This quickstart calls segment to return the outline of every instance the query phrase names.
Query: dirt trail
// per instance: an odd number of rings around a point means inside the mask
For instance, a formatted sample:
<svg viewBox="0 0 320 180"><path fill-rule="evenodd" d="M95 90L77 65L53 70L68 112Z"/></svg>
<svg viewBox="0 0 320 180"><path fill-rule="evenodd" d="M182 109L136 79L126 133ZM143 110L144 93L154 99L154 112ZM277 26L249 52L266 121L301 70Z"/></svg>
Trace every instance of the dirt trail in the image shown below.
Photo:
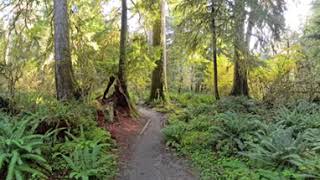
<svg viewBox="0 0 320 180"><path fill-rule="evenodd" d="M147 108L141 107L139 111L142 117L147 121L151 119L150 123L147 128L142 135L138 136L133 140L133 144L130 148L130 157L128 161L123 164L118 180L196 180L198 179L191 169L187 164L185 160L180 159L171 153L167 150L164 144L164 140L163 135L160 130L165 120L165 116L163 114L159 113Z"/></svg>

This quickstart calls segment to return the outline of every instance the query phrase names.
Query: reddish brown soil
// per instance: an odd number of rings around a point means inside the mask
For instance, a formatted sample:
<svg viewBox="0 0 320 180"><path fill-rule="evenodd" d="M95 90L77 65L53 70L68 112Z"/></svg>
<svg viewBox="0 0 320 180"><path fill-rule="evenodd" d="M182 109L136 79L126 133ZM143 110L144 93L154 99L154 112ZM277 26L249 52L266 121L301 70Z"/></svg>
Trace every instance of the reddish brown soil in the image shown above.
<svg viewBox="0 0 320 180"><path fill-rule="evenodd" d="M119 153L121 161L125 161L129 160L130 156L130 150L134 140L144 126L145 122L140 120L141 119L136 119L128 116L118 112L118 116L117 121L111 124L106 125L107 128L111 135L117 142L119 149Z"/></svg>

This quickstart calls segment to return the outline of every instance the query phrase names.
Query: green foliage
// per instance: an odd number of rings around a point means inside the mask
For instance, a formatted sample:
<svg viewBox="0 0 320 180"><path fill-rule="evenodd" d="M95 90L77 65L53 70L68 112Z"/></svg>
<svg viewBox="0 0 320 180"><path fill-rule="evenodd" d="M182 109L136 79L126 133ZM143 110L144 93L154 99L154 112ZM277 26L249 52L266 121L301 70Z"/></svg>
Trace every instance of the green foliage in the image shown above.
<svg viewBox="0 0 320 180"><path fill-rule="evenodd" d="M25 179L33 177L46 178L47 176L46 174L52 170L42 153L42 147L46 136L38 134L34 134L33 130L36 128L32 127L28 125L33 123L28 119L17 120L4 115L5 114L0 114L0 172L5 172L7 180L18 179Z"/></svg>
<svg viewBox="0 0 320 180"><path fill-rule="evenodd" d="M304 176L295 172L294 170L290 169L283 170L283 171L275 169L257 168L256 167L252 168L250 166L246 159L242 159L231 157L225 157L217 158L217 155L209 150L202 150L198 149L200 150L194 152L190 154L193 164L200 169L200 173L201 179L205 180L220 179L239 179L243 180L262 179L278 180L295 179L303 179L308 176Z"/></svg>
<svg viewBox="0 0 320 180"><path fill-rule="evenodd" d="M216 102L211 94L213 85L212 36L215 29L218 54L218 86L222 95L229 94L233 77L233 60L237 60L236 52L247 57L239 57L245 61L240 63L241 69L249 69L248 75L251 97L267 100L269 104L286 103L301 97L317 101L320 69L319 57L319 11L319 0L315 0L313 11L301 39L299 32L283 38L285 42L269 42L272 36L278 39L284 27L284 12L287 1L281 0L260 1L256 0L230 0L226 1L188 0L168 1L169 16L168 20L169 34L167 41L168 53L168 88L183 92L191 90L201 94L191 93L171 94L172 104L165 110L172 113L168 127L163 130L168 145L189 156L201 170L201 174L204 179L298 179L297 173L305 173L317 177L320 171L319 159L320 147L320 105L303 102L267 109L264 104L245 97L228 97ZM0 174L12 179L44 177L50 170L49 165L56 171L64 172L73 171L69 178L87 178L107 173L114 175L113 158L102 158L111 156L114 144L109 133L98 127L94 118L96 114L95 108L87 103L102 93L104 86L111 75L117 74L119 55L119 7L112 1L103 1L73 0L68 3L71 54L74 79L84 97L84 103L74 102L62 103L55 100L53 51L54 47L52 1L28 0L7 0L0 3L3 18L0 22L0 92L10 96L10 106L14 106L10 117L0 113ZM159 48L151 48L146 32L150 31L155 20L159 20L159 2L138 0L128 9L133 16L137 14L142 18L144 27L134 27L134 34L130 22L136 23L134 18L129 18L129 25L126 72L133 102L138 102L150 86L150 74L155 66L154 62L161 56ZM105 171L92 164L92 160L103 161L96 164L106 165ZM55 159L50 156L54 153L63 154ZM20 170L22 165L29 168ZM244 47L252 43L254 47ZM239 151L247 156L239 156ZM217 26L213 28L213 19ZM276 47L267 47L270 43ZM273 56L271 51L278 51ZM265 166L260 170L259 164Z"/></svg>
<svg viewBox="0 0 320 180"><path fill-rule="evenodd" d="M218 114L216 117L216 124L210 127L210 131L213 132L213 140L215 149L224 153L237 153L238 151L242 151L247 149L247 141L254 141L254 133L263 127L262 123L260 121L260 117L256 115L244 114L240 114L236 113L226 112L227 113Z"/></svg>
<svg viewBox="0 0 320 180"><path fill-rule="evenodd" d="M288 127L297 126L296 130L299 131L304 131L309 128L319 128L320 126L320 120L319 105L317 105L313 103L308 103L304 101L292 105L284 106L276 110L274 120L281 123Z"/></svg>
<svg viewBox="0 0 320 180"><path fill-rule="evenodd" d="M299 167L300 170L306 174L307 174L311 177L315 179L319 179L320 177L320 159L319 155L314 155L303 161L303 162Z"/></svg>
<svg viewBox="0 0 320 180"><path fill-rule="evenodd" d="M184 148L182 149L185 150L191 151L199 149L206 148L210 147L212 144L212 135L210 132L196 131L189 131L191 132L186 132L183 136L182 141L181 139L181 144Z"/></svg>
<svg viewBox="0 0 320 180"><path fill-rule="evenodd" d="M200 170L201 179L280 179L298 179L315 178L319 177L319 168L320 132L318 129L319 105L302 101L297 103L284 106L271 108L267 109L264 104L242 97L228 97L216 102L212 104L201 103L196 106L191 105L170 115L169 124L163 131L168 145L175 148L181 153L190 157L195 166Z"/></svg>
<svg viewBox="0 0 320 180"><path fill-rule="evenodd" d="M187 128L185 123L180 121L175 121L177 122L172 122L172 125L167 127L168 128L163 129L162 131L165 136L167 145L178 149L180 146L181 140Z"/></svg>
<svg viewBox="0 0 320 180"><path fill-rule="evenodd" d="M214 97L209 95L203 94L198 94L186 93L181 94L183 95L177 94L170 94L170 98L174 104L175 103L176 103L183 108L184 107L192 106L192 105L196 106L200 104L212 104L214 101Z"/></svg>
<svg viewBox="0 0 320 180"><path fill-rule="evenodd" d="M249 152L245 153L244 154L255 161L264 168L269 166L278 168L293 167L299 167L304 158L308 154L307 147L307 143L303 139L302 135L298 134L295 138L294 133L292 128L285 129L282 127L278 127L272 126L273 130L271 132L267 132L263 135L258 135L259 139L257 144L253 143L250 143L251 148L250 148Z"/></svg>
<svg viewBox="0 0 320 180"><path fill-rule="evenodd" d="M57 151L65 153L70 153L76 150L76 149L80 149L86 147L94 148L97 144L104 144L105 151L106 150L112 150L113 146L112 142L111 135L104 130L100 128L91 129L94 131L88 132L84 132L83 128L81 126L80 130L80 134L77 136L74 135L69 132L66 132L65 142L58 144L53 148L57 149L54 151Z"/></svg>
<svg viewBox="0 0 320 180"><path fill-rule="evenodd" d="M264 110L264 107L259 103L252 99L248 99L248 97L227 97L222 99L216 103L217 108L219 112L224 112L229 111L233 112L246 113L250 113L257 114Z"/></svg>
<svg viewBox="0 0 320 180"><path fill-rule="evenodd" d="M140 98L143 97L143 92L145 92L148 90L146 89L151 83L151 76L149 75L155 67L156 66L155 61L159 59L160 55L160 49L154 48L149 46L147 42L147 40L144 36L140 34L136 34L133 38L129 48L128 49L128 69L127 67L128 73L128 81L130 82L130 86L132 87L133 94L137 94Z"/></svg>
<svg viewBox="0 0 320 180"><path fill-rule="evenodd" d="M17 96L16 101L17 106L16 107L21 113L26 115L30 118L39 123L39 127L37 129L39 132L44 133L50 129L64 128L70 130L74 134L78 135L80 133L81 125L84 129L86 131L97 126L97 124L94 119L96 114L94 106L89 105L84 103L75 102L62 103L58 101L54 98L50 96L46 95L41 95L30 93L21 93Z"/></svg>
<svg viewBox="0 0 320 180"><path fill-rule="evenodd" d="M318 152L320 151L320 130L318 129L307 129L305 133L303 135L304 140L307 142L308 142L309 147L311 147L313 151L314 150Z"/></svg>
<svg viewBox="0 0 320 180"><path fill-rule="evenodd" d="M69 177L79 179L86 179L92 177L100 179L110 179L116 175L116 167L115 156L111 152L112 148L114 148L113 143L110 135L104 130L100 128L95 128L90 130L90 132L84 132L82 127L78 136L73 135L69 132L66 132L65 142L61 143L55 145L52 149L55 154L52 158L54 164L56 165L55 170L60 171L67 169L71 170Z"/></svg>
<svg viewBox="0 0 320 180"><path fill-rule="evenodd" d="M197 149L202 146L209 148L212 147L220 152L229 153L236 153L240 150L244 150L246 146L245 141L253 139L253 133L263 126L260 121L261 118L257 115L243 114L234 112L218 113L215 111L221 111L225 108L232 110L232 108L242 106L243 100L236 105L232 105L230 109L228 106L228 101L221 102L217 102L218 105L209 105L201 102L198 106L189 105L181 116L175 116L174 120L170 121L171 125L163 130L163 131L166 136L168 144L177 147L182 143L183 147L191 149ZM223 106L219 105L223 103Z"/></svg>
<svg viewBox="0 0 320 180"><path fill-rule="evenodd" d="M190 107L190 105L185 111L185 113L187 117L185 118L190 118L199 116L204 114L209 116L211 115L215 115L217 112L217 110L216 106L211 104L207 104L201 103L201 104L194 106Z"/></svg>
<svg viewBox="0 0 320 180"><path fill-rule="evenodd" d="M16 108L20 112L10 117L2 113L0 117L1 126L0 135L1 140L7 137L8 141L0 142L0 151L5 153L1 156L3 164L0 170L0 175L13 174L18 177L20 173L23 178L49 178L49 172L54 172L50 174L50 178L58 178L77 177L85 174L78 175L84 170L91 176L95 170L94 168L99 167L99 171L94 172L99 175L100 179L111 179L117 173L116 163L116 159L112 152L115 147L110 134L104 129L97 127L95 120L95 108L86 104L74 102L66 103L62 103L57 101L51 97L31 94L20 94L16 99ZM68 157L72 159L76 157L81 157L88 152L88 159L85 159L79 168L73 167L64 159ZM17 158L17 165L10 165L13 157ZM63 154L63 156L52 157L52 154ZM12 172L8 170L11 166L15 168ZM98 164L93 167L94 160ZM68 174L72 171L76 171L72 175ZM94 151L99 155L96 157ZM97 162L94 158L100 159ZM15 155L17 151L19 155ZM78 164L76 161L74 165Z"/></svg>
<svg viewBox="0 0 320 180"><path fill-rule="evenodd" d="M216 165L216 160L213 153L211 150L205 149L198 149L198 150L191 153L186 152L186 155L190 156L193 164L195 166L199 169L201 179L206 180L216 179L221 176L220 175L219 172L221 172L221 168L220 167Z"/></svg>
<svg viewBox="0 0 320 180"><path fill-rule="evenodd" d="M106 144L91 144L83 147L79 146L71 153L68 156L63 154L57 154L54 156L61 155L66 162L68 167L71 171L69 177L77 179L88 180L91 178L106 179L110 179L115 176L115 160L113 155L107 154L105 152Z"/></svg>

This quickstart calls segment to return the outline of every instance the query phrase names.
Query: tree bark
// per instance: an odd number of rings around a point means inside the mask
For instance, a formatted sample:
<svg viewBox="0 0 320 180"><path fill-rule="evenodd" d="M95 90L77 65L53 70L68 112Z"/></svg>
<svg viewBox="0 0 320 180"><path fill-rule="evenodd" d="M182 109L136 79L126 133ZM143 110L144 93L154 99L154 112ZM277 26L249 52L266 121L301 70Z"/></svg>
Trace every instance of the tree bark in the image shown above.
<svg viewBox="0 0 320 180"><path fill-rule="evenodd" d="M130 110L130 99L128 91L126 75L127 52L127 43L128 29L128 25L127 20L128 22L127 13L127 2L126 0L122 0L122 6L121 25L120 46L120 57L119 61L118 78L117 82L115 86L115 95L117 100L116 104L116 108L117 108L121 107L127 109L125 110Z"/></svg>
<svg viewBox="0 0 320 180"><path fill-rule="evenodd" d="M152 80L150 97L150 101L160 100L165 101L166 101L165 91L166 91L166 60L166 47L165 16L165 1L161 0L160 5L160 11L161 15L155 21L153 27L153 46L161 49L161 54L160 59L156 61L156 67L153 71L152 76Z"/></svg>
<svg viewBox="0 0 320 180"><path fill-rule="evenodd" d="M161 0L161 33L161 38L163 58L164 78L164 88L166 92L168 88L167 81L167 50L166 43L167 39L166 34L166 10L165 8L166 2L165 0Z"/></svg>
<svg viewBox="0 0 320 180"><path fill-rule="evenodd" d="M74 86L74 77L72 67L71 54L70 50L69 33L69 26L68 7L67 0L54 0L54 35L55 57L55 73L56 87L57 99L62 101L69 100L73 99L75 90Z"/></svg>
<svg viewBox="0 0 320 180"><path fill-rule="evenodd" d="M247 64L245 60L246 50L245 46L246 46L244 34L245 34L244 30L244 26L246 17L245 8L245 3L241 1L235 1L234 12L234 18L235 16L234 25L234 34L235 32L233 45L234 47L234 74L233 87L231 93L231 95L236 96L249 96L249 90L247 77L248 75Z"/></svg>
<svg viewBox="0 0 320 180"><path fill-rule="evenodd" d="M218 100L220 99L218 87L218 75L217 58L217 31L215 15L216 16L215 8L216 8L215 0L212 0L212 23L211 21L212 29L212 40L213 58L213 64L214 80L214 84L213 82L214 88L214 93L216 100Z"/></svg>

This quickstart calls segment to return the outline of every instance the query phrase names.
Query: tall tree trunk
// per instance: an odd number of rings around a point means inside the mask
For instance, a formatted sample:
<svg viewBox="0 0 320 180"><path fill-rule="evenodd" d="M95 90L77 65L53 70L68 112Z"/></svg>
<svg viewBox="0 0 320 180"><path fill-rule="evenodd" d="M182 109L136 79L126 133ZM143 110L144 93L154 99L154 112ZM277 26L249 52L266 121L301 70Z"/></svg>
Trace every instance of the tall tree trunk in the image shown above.
<svg viewBox="0 0 320 180"><path fill-rule="evenodd" d="M55 71L56 87L57 99L63 101L73 99L74 95L75 88L74 77L72 67L71 54L70 50L69 33L68 5L67 0L54 0L54 35L55 57Z"/></svg>
<svg viewBox="0 0 320 180"><path fill-rule="evenodd" d="M121 107L130 110L130 101L127 84L126 76L126 72L127 52L127 43L128 29L128 25L127 20L128 22L127 15L127 0L122 0L122 8L121 25L120 46L120 57L119 61L118 78L115 88L115 93L117 101L116 102L116 107Z"/></svg>
<svg viewBox="0 0 320 180"><path fill-rule="evenodd" d="M166 43L167 39L166 34L166 7L165 9L166 1L164 0L160 0L161 6L161 43L163 54L164 78L164 88L166 92L168 88L167 81L167 48Z"/></svg>
<svg viewBox="0 0 320 180"><path fill-rule="evenodd" d="M248 76L247 63L245 59L246 51L245 45L244 28L245 21L246 17L245 8L245 3L241 1L236 1L235 3L234 10L234 14L235 18L234 23L234 33L235 33L233 45L234 47L234 74L233 87L231 93L231 95L238 96L249 96L249 90L247 76Z"/></svg>
<svg viewBox="0 0 320 180"><path fill-rule="evenodd" d="M218 87L218 75L217 58L217 36L216 31L217 33L216 20L215 18L216 14L215 9L216 7L215 0L212 0L212 19L211 26L212 24L212 40L213 58L213 63L214 81L214 93L216 100L218 100L220 99Z"/></svg>
<svg viewBox="0 0 320 180"><path fill-rule="evenodd" d="M166 60L166 47L165 16L165 2L164 0L160 0L160 11L161 15L155 21L153 27L153 46L161 48L161 54L160 59L156 61L156 67L153 71L152 76L152 80L150 97L150 101L158 100L159 99L163 101L166 101L165 91L166 91Z"/></svg>

